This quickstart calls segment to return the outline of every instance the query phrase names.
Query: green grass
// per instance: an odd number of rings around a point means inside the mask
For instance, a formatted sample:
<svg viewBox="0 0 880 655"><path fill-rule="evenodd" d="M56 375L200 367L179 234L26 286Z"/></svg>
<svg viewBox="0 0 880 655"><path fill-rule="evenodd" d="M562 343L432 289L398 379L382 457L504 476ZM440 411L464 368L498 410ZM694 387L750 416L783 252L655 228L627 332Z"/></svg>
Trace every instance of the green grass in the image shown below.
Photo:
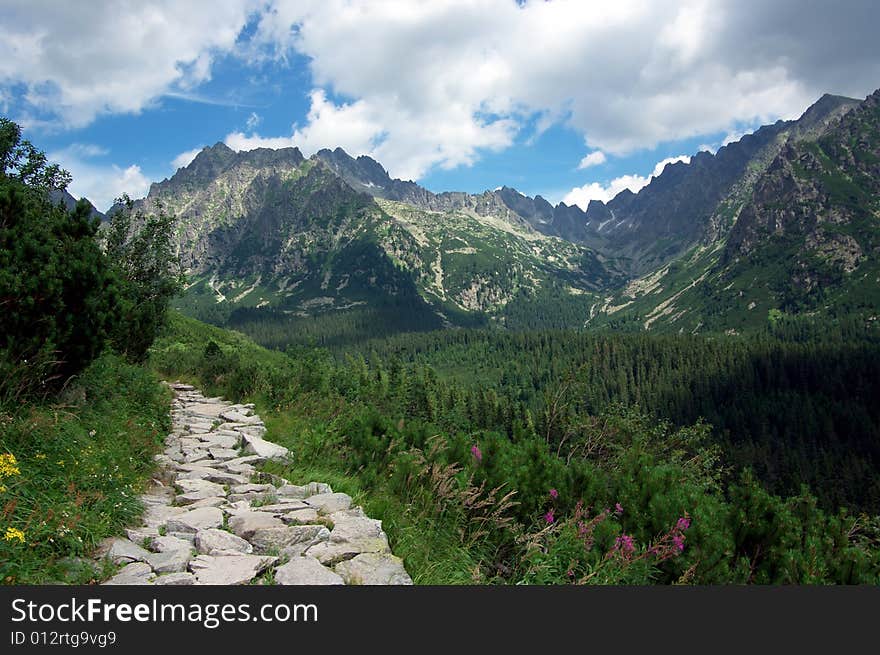
<svg viewBox="0 0 880 655"><path fill-rule="evenodd" d="M109 353L97 359L71 386L67 403L28 404L0 410L0 453L14 456L19 473L2 478L5 489L0 495L0 580L6 584L85 583L106 577L110 570L96 570L85 559L104 537L118 535L139 516L143 508L138 497L154 468L153 454L159 451L162 439L170 427L168 412L170 395L145 368L129 365ZM11 529L22 538L3 538Z"/></svg>
<svg viewBox="0 0 880 655"><path fill-rule="evenodd" d="M465 547L454 522L438 521L424 505L395 493L390 482L366 477L361 471L353 470L347 459L346 436L340 431L338 419L351 409L337 394L301 390L291 399L279 399L271 394L272 379L252 380L250 388L243 391L237 387L234 376L219 375L210 380L205 374L203 355L207 342L212 341L237 362L247 362L263 375L297 364L295 360L280 352L264 349L238 333L209 326L173 312L166 334L154 345L150 366L168 379L180 379L194 384L210 395L218 394L237 401L252 401L268 429L267 438L290 449L292 464L267 463L262 470L284 477L296 485L314 481L327 483L336 491L347 493L372 517L382 520L393 552L404 560L405 566L416 584L473 584L475 580L473 572L481 563L479 549Z"/></svg>

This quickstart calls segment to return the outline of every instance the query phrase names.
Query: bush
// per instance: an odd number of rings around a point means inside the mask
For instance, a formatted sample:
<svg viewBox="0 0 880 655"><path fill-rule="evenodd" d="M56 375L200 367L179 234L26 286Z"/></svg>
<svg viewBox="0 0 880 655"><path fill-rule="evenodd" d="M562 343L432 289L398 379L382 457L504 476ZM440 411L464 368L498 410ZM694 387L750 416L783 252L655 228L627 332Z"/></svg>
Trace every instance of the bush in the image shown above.
<svg viewBox="0 0 880 655"><path fill-rule="evenodd" d="M80 372L100 353L109 331L116 320L117 284L95 239L99 221L91 218L88 205L80 202L72 212L50 202L49 189L63 188L70 177L55 166L47 166L43 155L21 138L19 126L0 118L0 279L0 381L0 402L10 402L19 397L37 392L44 393L57 389L70 377Z"/></svg>

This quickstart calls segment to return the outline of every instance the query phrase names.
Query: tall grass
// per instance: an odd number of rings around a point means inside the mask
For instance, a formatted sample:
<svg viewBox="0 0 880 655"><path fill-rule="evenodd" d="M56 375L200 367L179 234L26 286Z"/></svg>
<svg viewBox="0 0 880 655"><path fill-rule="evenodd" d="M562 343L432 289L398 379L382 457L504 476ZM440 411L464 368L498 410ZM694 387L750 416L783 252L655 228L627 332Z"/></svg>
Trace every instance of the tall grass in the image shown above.
<svg viewBox="0 0 880 655"><path fill-rule="evenodd" d="M159 385L157 378L142 367L129 365L116 356L107 353L92 363L78 379L71 381L65 402L53 400L0 408L0 454L9 462L15 461L14 472L0 479L0 581L6 584L32 584L60 582L87 583L102 576L85 559L103 538L123 533L124 527L134 521L142 510L138 497L154 468L153 454L157 452L169 428L169 392Z"/></svg>

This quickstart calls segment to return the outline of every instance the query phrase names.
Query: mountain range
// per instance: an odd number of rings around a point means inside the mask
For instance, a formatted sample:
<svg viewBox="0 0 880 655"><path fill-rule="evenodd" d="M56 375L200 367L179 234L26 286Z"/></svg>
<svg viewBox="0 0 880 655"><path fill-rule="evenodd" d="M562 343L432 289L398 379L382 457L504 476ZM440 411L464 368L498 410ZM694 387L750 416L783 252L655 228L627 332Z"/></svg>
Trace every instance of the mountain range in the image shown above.
<svg viewBox="0 0 880 655"><path fill-rule="evenodd" d="M272 320L292 323L344 317L394 329L425 329L456 325L496 325L510 327L607 327L677 331L737 331L757 326L783 313L875 313L880 307L880 229L880 90L862 101L825 94L797 120L775 122L713 152L700 151L687 162L670 163L636 194L626 189L607 203L592 201L586 209L524 195L509 186L477 194L458 192L433 193L414 182L391 178L383 166L368 156L352 157L339 148L321 150L307 159L296 147L235 152L222 143L206 148L170 178L155 184L135 206L150 212L162 207L176 215L176 244L190 283L179 307L198 317L222 324Z"/></svg>

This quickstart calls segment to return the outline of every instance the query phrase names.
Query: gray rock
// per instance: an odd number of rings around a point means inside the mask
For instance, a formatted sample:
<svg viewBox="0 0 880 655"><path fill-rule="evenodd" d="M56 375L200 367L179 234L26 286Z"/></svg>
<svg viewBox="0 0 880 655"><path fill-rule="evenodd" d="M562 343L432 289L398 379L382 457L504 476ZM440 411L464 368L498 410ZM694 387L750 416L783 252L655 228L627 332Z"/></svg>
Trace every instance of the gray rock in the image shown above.
<svg viewBox="0 0 880 655"><path fill-rule="evenodd" d="M275 572L275 583L281 585L343 585L344 581L342 577L322 565L312 557L294 557L287 563L277 568Z"/></svg>
<svg viewBox="0 0 880 655"><path fill-rule="evenodd" d="M142 562L147 560L151 553L140 546L129 540L119 538L114 540L105 556L116 564L135 562Z"/></svg>
<svg viewBox="0 0 880 655"><path fill-rule="evenodd" d="M274 494L276 492L276 488L269 484L254 484L248 483L246 484L238 485L231 487L230 491L234 493L241 494L252 492L263 493L269 492Z"/></svg>
<svg viewBox="0 0 880 655"><path fill-rule="evenodd" d="M167 532L167 536L175 537L176 538L188 542L192 546L194 543L195 533L189 532L171 531Z"/></svg>
<svg viewBox="0 0 880 655"><path fill-rule="evenodd" d="M284 523L293 525L300 524L308 524L315 523L319 518L318 512L313 509L305 509L286 513L279 516Z"/></svg>
<svg viewBox="0 0 880 655"><path fill-rule="evenodd" d="M222 463L223 467L230 471L230 467L247 464L253 464L265 461L265 458L258 455L247 455L228 460Z"/></svg>
<svg viewBox="0 0 880 655"><path fill-rule="evenodd" d="M143 544L145 540L149 541L158 536L158 529L155 527L142 527L138 528L129 528L125 530L127 536L129 540L139 545Z"/></svg>
<svg viewBox="0 0 880 655"><path fill-rule="evenodd" d="M246 484L249 482L249 476L241 474L225 471L216 471L209 475L206 479L217 484L231 485Z"/></svg>
<svg viewBox="0 0 880 655"><path fill-rule="evenodd" d="M228 521L228 526L231 531L238 536L244 539L250 539L256 530L265 528L280 527L285 527L283 522L269 514L258 512L242 512L231 515Z"/></svg>
<svg viewBox="0 0 880 655"><path fill-rule="evenodd" d="M192 558L192 553L189 543L185 548L176 550L154 553L148 557L147 562L156 574L182 572L186 570L188 564Z"/></svg>
<svg viewBox="0 0 880 655"><path fill-rule="evenodd" d="M287 448L264 440L258 437L245 434L244 439L245 443L243 451L248 454L254 454L269 459L281 459L286 458L289 452Z"/></svg>
<svg viewBox="0 0 880 655"><path fill-rule="evenodd" d="M218 474L217 470L213 468L205 466L201 466L188 471L183 471L178 474L177 480L206 480L216 482L216 480L211 480L211 476L214 476Z"/></svg>
<svg viewBox="0 0 880 655"><path fill-rule="evenodd" d="M357 556L350 560L337 564L334 569L348 585L413 585L412 580L406 571L400 558L390 554L365 553Z"/></svg>
<svg viewBox="0 0 880 655"><path fill-rule="evenodd" d="M209 469L217 470L217 467L222 465L222 463L214 460L208 460L198 463L185 463L177 464L176 467L179 471L187 471Z"/></svg>
<svg viewBox="0 0 880 655"><path fill-rule="evenodd" d="M237 449L240 443L240 435L233 436L219 435L211 433L201 438L202 443L207 445L209 447L216 447L228 449Z"/></svg>
<svg viewBox="0 0 880 655"><path fill-rule="evenodd" d="M350 496L346 494L337 492L338 493L328 493L311 496L305 499L305 502L316 509L320 515L327 515L344 510L350 509L352 500Z"/></svg>
<svg viewBox="0 0 880 655"><path fill-rule="evenodd" d="M226 405L214 402L206 402L202 403L195 403L188 406L187 411L193 414L199 414L212 417L219 417L220 413L226 409Z"/></svg>
<svg viewBox="0 0 880 655"><path fill-rule="evenodd" d="M298 525L296 526L288 526L261 528L254 531L249 540L257 553L281 552L286 555L300 554L319 542L328 541L331 532L324 526L318 525Z"/></svg>
<svg viewBox="0 0 880 655"><path fill-rule="evenodd" d="M194 585L197 583L195 575L189 572L179 572L177 573L173 573L161 575L154 580L153 584L158 585L171 585L175 586L188 585Z"/></svg>
<svg viewBox="0 0 880 655"><path fill-rule="evenodd" d="M227 502L227 498L213 497L208 498L204 498L191 503L187 504L187 509L194 509L202 507L219 507Z"/></svg>
<svg viewBox="0 0 880 655"><path fill-rule="evenodd" d="M267 505L263 505L252 508L255 511L267 512L275 514L281 514L296 511L314 510L310 506L299 500L289 499L279 499L279 502Z"/></svg>
<svg viewBox="0 0 880 655"><path fill-rule="evenodd" d="M206 507L192 510L168 519L166 526L169 532L173 531L195 533L202 529L211 528L217 528L223 525L223 514L221 510L213 507Z"/></svg>
<svg viewBox="0 0 880 655"><path fill-rule="evenodd" d="M147 527L157 528L166 524L167 520L186 511L185 508L166 506L152 506L147 507L142 517L143 524Z"/></svg>
<svg viewBox="0 0 880 655"><path fill-rule="evenodd" d="M216 446L211 446L208 451L213 459L218 460L229 460L239 458L239 453L237 449L227 448Z"/></svg>
<svg viewBox="0 0 880 655"><path fill-rule="evenodd" d="M226 421L232 423L236 423L248 425L249 424L261 424L262 422L258 416L248 416L238 411L232 410L228 410L221 413L220 417Z"/></svg>
<svg viewBox="0 0 880 655"><path fill-rule="evenodd" d="M199 555L190 562L190 569L197 578L199 584L212 585L239 585L246 584L255 578L264 570L276 562L278 558L258 555L229 555L221 556Z"/></svg>
<svg viewBox="0 0 880 655"><path fill-rule="evenodd" d="M203 554L214 555L216 551L231 552L236 552L242 554L251 554L253 551L253 546L246 540L234 534L223 530L213 528L198 531L195 536L195 545L199 553Z"/></svg>
<svg viewBox="0 0 880 655"><path fill-rule="evenodd" d="M157 536L152 538L151 545L152 550L159 553L180 550L189 550L192 546L192 542L173 536L166 535L164 536Z"/></svg>
<svg viewBox="0 0 880 655"><path fill-rule="evenodd" d="M226 492L223 486L203 479L184 479L178 478L175 482L175 486L179 488L183 493L204 493L203 497L210 497L225 496Z"/></svg>
<svg viewBox="0 0 880 655"><path fill-rule="evenodd" d="M141 562L133 562L124 567L115 575L103 583L105 585L144 585L151 584L151 580L154 574L151 568L148 564Z"/></svg>

